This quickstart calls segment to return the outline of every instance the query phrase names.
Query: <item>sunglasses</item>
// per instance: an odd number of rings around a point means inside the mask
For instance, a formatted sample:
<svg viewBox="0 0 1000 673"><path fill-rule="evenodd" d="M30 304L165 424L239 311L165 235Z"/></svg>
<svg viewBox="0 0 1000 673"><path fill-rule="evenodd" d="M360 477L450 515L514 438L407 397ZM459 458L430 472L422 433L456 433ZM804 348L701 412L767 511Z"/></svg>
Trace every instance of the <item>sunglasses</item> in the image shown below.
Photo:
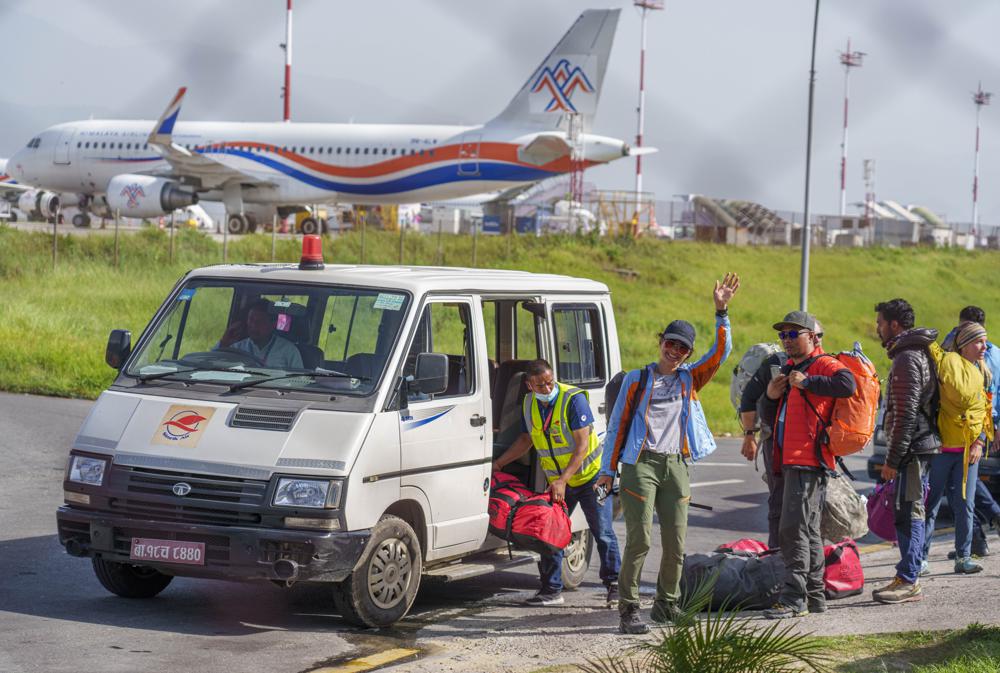
<svg viewBox="0 0 1000 673"><path fill-rule="evenodd" d="M778 338L781 340L793 340L798 338L801 334L805 334L809 333L809 330L790 330L786 331L778 331Z"/></svg>
<svg viewBox="0 0 1000 673"><path fill-rule="evenodd" d="M687 354L691 352L691 349L686 345L678 341L672 339L664 340L664 344L670 349L678 352L682 354Z"/></svg>

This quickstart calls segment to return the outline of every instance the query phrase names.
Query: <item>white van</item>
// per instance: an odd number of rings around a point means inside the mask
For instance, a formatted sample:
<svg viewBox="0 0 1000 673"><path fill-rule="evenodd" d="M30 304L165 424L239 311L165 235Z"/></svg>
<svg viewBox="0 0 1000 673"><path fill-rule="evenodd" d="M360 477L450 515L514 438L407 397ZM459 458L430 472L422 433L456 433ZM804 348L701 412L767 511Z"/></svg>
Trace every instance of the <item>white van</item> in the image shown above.
<svg viewBox="0 0 1000 673"><path fill-rule="evenodd" d="M65 505L58 509L58 537L70 555L90 557L98 579L111 592L126 597L151 597L164 589L174 576L246 580L329 582L338 611L351 623L380 627L401 619L411 607L423 574L455 579L493 570L511 561L505 543L487 532L491 463L520 433L520 402L526 391L523 371L529 360L543 356L553 364L559 381L586 389L594 411L604 412L604 385L622 367L609 291L603 283L564 276L510 271L424 267L328 266L305 258L302 264L219 265L190 271L177 283L132 350L129 331L112 331L105 356L119 376L96 402L75 439L64 482ZM579 585L587 568L593 541L578 507L562 576L567 589ZM545 480L533 452L515 470L537 490L544 490ZM597 413L594 431L604 434L604 413Z"/></svg>

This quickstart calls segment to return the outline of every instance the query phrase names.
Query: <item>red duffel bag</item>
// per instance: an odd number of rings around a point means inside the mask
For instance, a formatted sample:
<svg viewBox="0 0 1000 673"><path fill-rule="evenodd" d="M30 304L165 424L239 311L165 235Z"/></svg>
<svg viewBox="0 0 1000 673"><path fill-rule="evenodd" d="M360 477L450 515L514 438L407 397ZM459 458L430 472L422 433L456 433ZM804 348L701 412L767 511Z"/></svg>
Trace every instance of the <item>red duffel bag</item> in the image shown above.
<svg viewBox="0 0 1000 673"><path fill-rule="evenodd" d="M864 588L864 575L859 552L856 543L850 538L845 537L838 543L824 547L825 564L824 575L825 596L829 599L836 599L861 594Z"/></svg>
<svg viewBox="0 0 1000 673"><path fill-rule="evenodd" d="M735 541L719 545L715 550L716 553L735 552L733 553L750 552L754 554L759 554L769 549L766 543L756 540L748 538L742 538Z"/></svg>
<svg viewBox="0 0 1000 673"><path fill-rule="evenodd" d="M516 505L523 500L535 494L514 476L504 472L494 472L491 477L491 492L488 504L488 532L509 541L509 529L511 516Z"/></svg>
<svg viewBox="0 0 1000 673"><path fill-rule="evenodd" d="M539 553L552 553L562 550L570 543L572 536L570 520L565 502L552 503L550 493L543 493L526 498L515 504L510 519L509 534L508 538L516 547Z"/></svg>

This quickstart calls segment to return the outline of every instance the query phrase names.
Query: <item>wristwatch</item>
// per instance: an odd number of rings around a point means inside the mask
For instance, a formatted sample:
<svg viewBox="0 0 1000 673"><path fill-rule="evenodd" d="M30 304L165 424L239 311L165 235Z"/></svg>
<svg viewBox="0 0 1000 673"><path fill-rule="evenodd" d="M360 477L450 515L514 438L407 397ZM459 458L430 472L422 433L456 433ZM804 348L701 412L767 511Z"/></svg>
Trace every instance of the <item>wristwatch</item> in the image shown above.
<svg viewBox="0 0 1000 673"><path fill-rule="evenodd" d="M744 436L751 436L755 435L758 430L759 429L753 428L751 429L744 430Z"/></svg>

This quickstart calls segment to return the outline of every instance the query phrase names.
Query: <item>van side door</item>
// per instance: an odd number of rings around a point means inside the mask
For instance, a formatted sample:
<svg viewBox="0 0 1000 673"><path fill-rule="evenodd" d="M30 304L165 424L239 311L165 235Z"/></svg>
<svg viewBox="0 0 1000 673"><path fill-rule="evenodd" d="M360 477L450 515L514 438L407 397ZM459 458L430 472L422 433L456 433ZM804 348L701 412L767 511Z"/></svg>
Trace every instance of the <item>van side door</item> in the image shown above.
<svg viewBox="0 0 1000 673"><path fill-rule="evenodd" d="M479 302L470 297L431 297L423 308L413 333L403 366L403 376L413 375L417 355L426 352L447 354L449 367L448 388L444 393L431 395L409 392L406 413L400 412L401 486L420 488L429 502L431 538L427 543L433 557L477 549L486 538L488 495L492 456L492 440L488 409L489 395L485 378L485 339Z"/></svg>

